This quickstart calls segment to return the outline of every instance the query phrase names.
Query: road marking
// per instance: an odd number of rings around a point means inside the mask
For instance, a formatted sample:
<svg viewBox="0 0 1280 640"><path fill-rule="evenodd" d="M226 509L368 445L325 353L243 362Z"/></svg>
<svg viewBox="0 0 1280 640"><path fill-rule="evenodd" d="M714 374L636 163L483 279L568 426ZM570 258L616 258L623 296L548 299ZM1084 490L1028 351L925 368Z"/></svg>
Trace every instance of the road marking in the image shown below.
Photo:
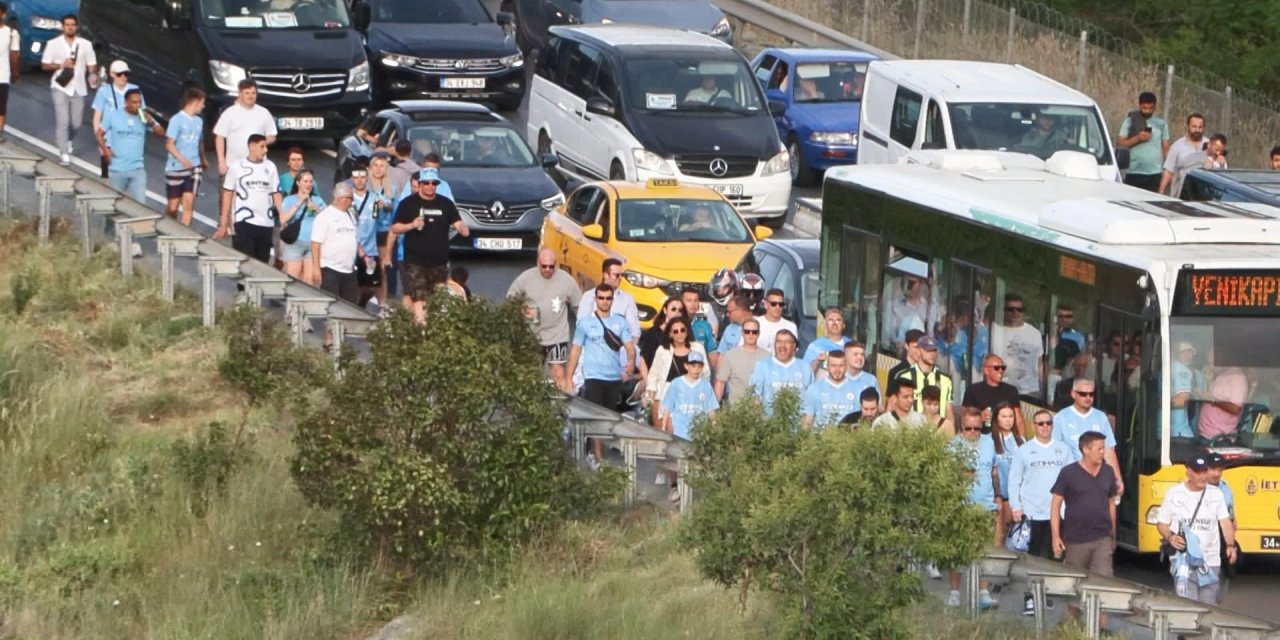
<svg viewBox="0 0 1280 640"><path fill-rule="evenodd" d="M10 124L6 123L5 130L26 142L44 151L54 157L58 157L60 153L57 147L43 140L15 128ZM71 156L72 164L95 177L100 175L100 167L76 156ZM193 219L214 229L218 227L219 222L196 211L193 215ZM146 194L148 200L159 204L163 209L167 204L168 199L155 192L148 190Z"/></svg>

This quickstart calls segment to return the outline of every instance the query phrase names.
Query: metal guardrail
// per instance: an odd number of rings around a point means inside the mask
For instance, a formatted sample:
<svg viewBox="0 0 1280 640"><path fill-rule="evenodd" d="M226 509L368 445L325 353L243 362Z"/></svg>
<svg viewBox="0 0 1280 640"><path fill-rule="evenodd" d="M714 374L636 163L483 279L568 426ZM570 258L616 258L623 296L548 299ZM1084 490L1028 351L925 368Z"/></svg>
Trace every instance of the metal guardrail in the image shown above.
<svg viewBox="0 0 1280 640"><path fill-rule="evenodd" d="M714 4L728 16L786 39L790 42L809 47L828 47L851 48L867 52L885 59L898 59L900 57L824 25L778 8L761 0L713 0Z"/></svg>

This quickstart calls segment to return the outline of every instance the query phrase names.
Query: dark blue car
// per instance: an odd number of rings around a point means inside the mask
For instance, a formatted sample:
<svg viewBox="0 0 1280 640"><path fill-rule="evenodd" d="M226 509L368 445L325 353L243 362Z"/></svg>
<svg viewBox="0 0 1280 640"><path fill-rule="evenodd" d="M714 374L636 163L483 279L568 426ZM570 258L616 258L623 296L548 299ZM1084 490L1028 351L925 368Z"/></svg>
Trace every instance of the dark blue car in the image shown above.
<svg viewBox="0 0 1280 640"><path fill-rule="evenodd" d="M828 49L767 48L752 61L752 69L765 91L768 99L781 101L788 105L785 114L775 117L779 134L790 152L793 183L800 186L813 184L829 167L856 163L860 105L867 66L876 56L859 51Z"/></svg>
<svg viewBox="0 0 1280 640"><path fill-rule="evenodd" d="M44 43L62 33L61 18L65 15L78 15L80 0L9 0L8 5L8 20L15 22L21 38L21 62L28 67L40 64Z"/></svg>

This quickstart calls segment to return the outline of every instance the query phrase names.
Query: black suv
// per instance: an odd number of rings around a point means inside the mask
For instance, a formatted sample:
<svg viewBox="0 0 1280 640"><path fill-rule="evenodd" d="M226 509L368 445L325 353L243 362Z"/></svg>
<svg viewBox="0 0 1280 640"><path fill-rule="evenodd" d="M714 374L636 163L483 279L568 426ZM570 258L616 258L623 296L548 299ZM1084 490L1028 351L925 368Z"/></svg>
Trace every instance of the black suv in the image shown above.
<svg viewBox="0 0 1280 640"><path fill-rule="evenodd" d="M511 32L513 21L510 14L498 12L496 20L479 0L353 0L352 9L357 27L365 33L368 56L373 64L374 96L380 104L393 100L419 98L441 98L470 100L484 102L505 110L515 110L519 105L525 93L524 59Z"/></svg>

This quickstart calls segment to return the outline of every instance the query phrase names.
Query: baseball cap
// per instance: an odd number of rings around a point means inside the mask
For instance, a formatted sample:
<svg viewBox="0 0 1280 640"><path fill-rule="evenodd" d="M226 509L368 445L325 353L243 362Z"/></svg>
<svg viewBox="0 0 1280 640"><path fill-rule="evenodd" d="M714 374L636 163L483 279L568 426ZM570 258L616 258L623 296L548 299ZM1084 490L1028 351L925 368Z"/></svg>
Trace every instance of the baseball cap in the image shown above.
<svg viewBox="0 0 1280 640"><path fill-rule="evenodd" d="M1188 459L1185 464L1188 468L1194 471L1205 471L1209 466L1209 461L1207 456L1196 456Z"/></svg>
<svg viewBox="0 0 1280 640"><path fill-rule="evenodd" d="M697 351L690 351L687 357L687 363L696 363L705 364L705 356L701 353Z"/></svg>
<svg viewBox="0 0 1280 640"><path fill-rule="evenodd" d="M420 182L425 181L440 181L438 170L434 168L422 168L418 173L418 179Z"/></svg>
<svg viewBox="0 0 1280 640"><path fill-rule="evenodd" d="M937 351L939 347L938 346L937 341L932 335L924 335L918 339L917 344L918 348L924 351Z"/></svg>
<svg viewBox="0 0 1280 640"><path fill-rule="evenodd" d="M1210 467L1225 467L1226 463L1226 459L1222 456L1216 453L1214 454L1210 454L1208 458L1208 463Z"/></svg>
<svg viewBox="0 0 1280 640"><path fill-rule="evenodd" d="M1180 353L1189 350L1195 352L1197 348L1190 342L1186 341L1182 341L1177 343L1176 353Z"/></svg>
<svg viewBox="0 0 1280 640"><path fill-rule="evenodd" d="M124 73L130 71L129 65L123 60L115 60L110 64L109 71L112 74Z"/></svg>

